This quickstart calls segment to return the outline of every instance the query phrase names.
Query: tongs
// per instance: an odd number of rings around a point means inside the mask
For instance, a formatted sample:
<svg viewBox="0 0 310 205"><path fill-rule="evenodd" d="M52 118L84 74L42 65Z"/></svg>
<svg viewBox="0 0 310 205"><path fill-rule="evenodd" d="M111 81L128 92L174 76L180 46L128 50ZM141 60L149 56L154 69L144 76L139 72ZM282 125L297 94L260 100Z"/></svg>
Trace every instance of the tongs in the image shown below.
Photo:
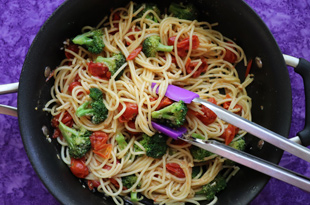
<svg viewBox="0 0 310 205"><path fill-rule="evenodd" d="M173 129L164 125L152 122L152 126L159 131L174 139L179 139L194 145L231 160L265 174L300 188L306 191L310 192L310 179L300 174L294 172L242 151L237 150L215 140L206 140L206 141L192 137L187 134L187 129L183 127L177 129ZM168 87L165 96L175 101L183 100L187 104L194 102L202 104L213 111L217 116L219 118L233 125L242 129L255 136L300 158L310 162L310 150L290 140L257 124L228 111L221 107L200 98L198 94L182 88L172 85L168 85ZM153 88L157 85L153 82L152 87ZM158 92L158 88L157 86L156 92Z"/></svg>

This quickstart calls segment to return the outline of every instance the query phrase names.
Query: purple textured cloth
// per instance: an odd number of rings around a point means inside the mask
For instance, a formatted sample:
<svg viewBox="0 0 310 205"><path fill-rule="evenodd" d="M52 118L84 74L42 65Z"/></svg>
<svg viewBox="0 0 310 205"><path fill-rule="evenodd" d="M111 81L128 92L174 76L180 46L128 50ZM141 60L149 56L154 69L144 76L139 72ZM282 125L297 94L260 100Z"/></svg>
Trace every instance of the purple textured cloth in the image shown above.
<svg viewBox="0 0 310 205"><path fill-rule="evenodd" d="M1 72L0 84L12 83L18 81L22 66L28 49L37 33L44 22L52 13L64 0L0 0L0 74ZM8 116L0 115L0 155L2 156L0 160L0 174L1 178L0 187L0 204L60 204L47 190L37 176L32 167L25 153L19 131L18 122L16 118ZM310 0L296 0L292 1L286 0L245 0L259 15L265 22L275 37L283 53L310 60ZM310 204L310 194L304 192L297 188L275 179L271 179L267 185L259 195L251 202L252 205L265 204ZM291 80L292 87L293 113L290 136L291 138L304 127L304 115L305 109L303 83L301 77L294 72L292 68L288 68ZM309 177L310 175L310 164L287 153L284 153L280 165ZM16 102L17 94L8 94L0 96L0 104L16 106Z"/></svg>

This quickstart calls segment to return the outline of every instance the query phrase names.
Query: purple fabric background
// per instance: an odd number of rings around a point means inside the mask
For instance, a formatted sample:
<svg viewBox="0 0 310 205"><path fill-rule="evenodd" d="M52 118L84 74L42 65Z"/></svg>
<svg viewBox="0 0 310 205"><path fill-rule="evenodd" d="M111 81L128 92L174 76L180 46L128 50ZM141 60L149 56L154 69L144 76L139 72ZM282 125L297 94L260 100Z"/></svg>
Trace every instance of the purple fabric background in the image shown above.
<svg viewBox="0 0 310 205"><path fill-rule="evenodd" d="M1 75L0 80L0 84L12 83L18 81L25 56L36 34L44 22L52 13L64 0L0 0L0 71ZM24 149L20 135L17 118L8 116L0 115L0 188L0 204L60 204L47 190L41 182L31 166ZM245 0L259 15L264 20L276 39L283 53L310 60L310 0L262 0L258 1L254 0ZM310 204L310 194L302 191L299 189L275 179L271 179L267 185L259 195L253 201L250 205L267 204ZM298 74L294 73L292 68L288 68L290 75L292 87L293 103L293 113L290 137L292 137L304 127L304 117L305 108L302 79ZM310 177L310 164L287 153L284 153L280 165ZM0 104L16 106L17 102L17 94L9 94L0 96Z"/></svg>

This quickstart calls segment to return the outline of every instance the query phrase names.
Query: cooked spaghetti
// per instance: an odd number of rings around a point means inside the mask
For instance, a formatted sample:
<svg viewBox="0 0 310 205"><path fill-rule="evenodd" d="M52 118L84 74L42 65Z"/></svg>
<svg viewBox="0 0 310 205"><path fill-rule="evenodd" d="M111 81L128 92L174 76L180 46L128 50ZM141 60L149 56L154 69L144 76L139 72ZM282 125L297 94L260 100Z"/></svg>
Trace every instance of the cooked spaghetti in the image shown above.
<svg viewBox="0 0 310 205"><path fill-rule="evenodd" d="M211 101L251 121L251 100L245 89L253 81L253 76L249 75L241 83L234 65L242 61L247 66L247 61L242 48L213 28L217 24L181 19L169 14L160 15L157 11L150 9L145 11L145 5L140 6L130 2L126 7L115 9L95 27L86 26L82 29L83 33L96 30L100 30L103 34L101 38L105 46L101 52L91 52L84 46L75 46L69 39L65 43L65 51L67 56L55 70L53 74L55 81L51 91L52 98L46 105L44 110L50 112L53 116L55 131L54 135L62 146L61 151L61 159L72 168L74 162L78 161L82 163L87 172L84 177L73 171L75 175L88 181L89 187L112 197L116 204L124 204L122 196L128 196L133 193L143 196L159 204L188 202L196 204L207 198L196 193L201 191L203 186L212 182L221 171L227 182L238 168L234 165L225 165L225 159L216 155L212 154L202 159L194 159L191 150L193 146L176 141L169 138L166 142L167 148L163 156L156 158L145 155L147 151L142 142L144 136L153 137L157 132L152 126L152 112L164 108L163 102L167 100L164 96L168 85L176 85L199 94L201 98ZM205 139L214 139L227 144L243 137L246 133L215 117L212 111L196 103L187 104L188 111L183 125L187 128L188 134ZM58 128L59 121L74 129L84 128L93 133L105 133L107 137L105 144L99 151L93 145L84 157L75 159L70 156L68 145ZM90 88L98 88L103 94L102 101L107 111L107 115L103 122L95 123L89 115L77 117L76 110L90 100ZM173 50L169 52L156 52L154 57L147 57L142 46L145 40L152 36L159 36L161 44L173 46ZM108 68L104 63L98 63L98 56L109 58L121 52L127 59L115 73L100 71L101 75L94 71L99 67ZM135 105L137 113L129 118L125 116L129 105ZM123 179L129 176L135 176L135 182L128 188ZM192 178L192 170L194 166L199 168L198 174ZM125 138L125 143L121 145L116 138L120 136ZM218 199L214 197L209 203L213 203ZM152 83L158 84L155 88L151 88ZM154 90L159 87L158 95Z"/></svg>

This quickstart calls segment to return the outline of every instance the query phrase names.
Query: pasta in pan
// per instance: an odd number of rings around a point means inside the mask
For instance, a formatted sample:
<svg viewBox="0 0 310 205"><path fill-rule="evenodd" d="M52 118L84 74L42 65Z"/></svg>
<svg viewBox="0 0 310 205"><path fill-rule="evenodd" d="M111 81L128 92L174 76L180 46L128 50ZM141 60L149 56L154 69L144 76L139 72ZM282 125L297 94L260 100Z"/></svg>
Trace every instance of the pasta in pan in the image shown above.
<svg viewBox="0 0 310 205"><path fill-rule="evenodd" d="M206 200L206 193L202 194L205 186L213 182L219 174L227 181L238 170L237 166L225 163L226 159L198 149L188 144L163 136L153 128L151 122L154 117L153 113L168 107L175 103L165 97L167 86L171 84L179 86L196 93L202 98L217 104L251 121L251 100L245 89L253 81L253 76L248 74L244 82L240 81L235 65L240 62L248 64L242 48L213 28L216 24L178 18L172 14L160 14L155 5L148 9L146 4L138 5L131 2L125 7L115 9L95 27L86 26L82 29L82 33L98 32L102 34L99 39L105 47L98 51L89 44L77 46L76 39L65 41L65 51L67 56L55 70L53 74L55 81L51 91L52 98L46 105L44 109L53 115L52 124L55 128L54 136L62 146L61 157L77 177L87 180L89 187L112 197L116 204L125 204L121 196L131 196L131 199L139 201L142 195L158 204L181 203L188 202L198 204L202 200ZM189 134L204 139L215 139L227 144L243 138L245 132L217 118L210 109L195 103L185 105L182 127L186 127ZM75 130L85 129L89 134L91 146L84 156L74 157L68 141L59 126L65 126ZM92 114L80 114L81 107L92 109L99 100L91 95L94 89L102 91L99 108ZM146 39L159 40L165 51L148 52ZM157 143L154 136L158 137L158 142L164 142L152 152L149 147L144 146L148 142ZM116 70L111 70L115 63L119 55L126 57ZM100 122L98 115L99 109L107 115ZM157 94L151 83L156 83L159 89ZM214 196L207 199L212 203L218 199ZM112 63L99 58L114 59ZM164 154L158 156L162 149Z"/></svg>

